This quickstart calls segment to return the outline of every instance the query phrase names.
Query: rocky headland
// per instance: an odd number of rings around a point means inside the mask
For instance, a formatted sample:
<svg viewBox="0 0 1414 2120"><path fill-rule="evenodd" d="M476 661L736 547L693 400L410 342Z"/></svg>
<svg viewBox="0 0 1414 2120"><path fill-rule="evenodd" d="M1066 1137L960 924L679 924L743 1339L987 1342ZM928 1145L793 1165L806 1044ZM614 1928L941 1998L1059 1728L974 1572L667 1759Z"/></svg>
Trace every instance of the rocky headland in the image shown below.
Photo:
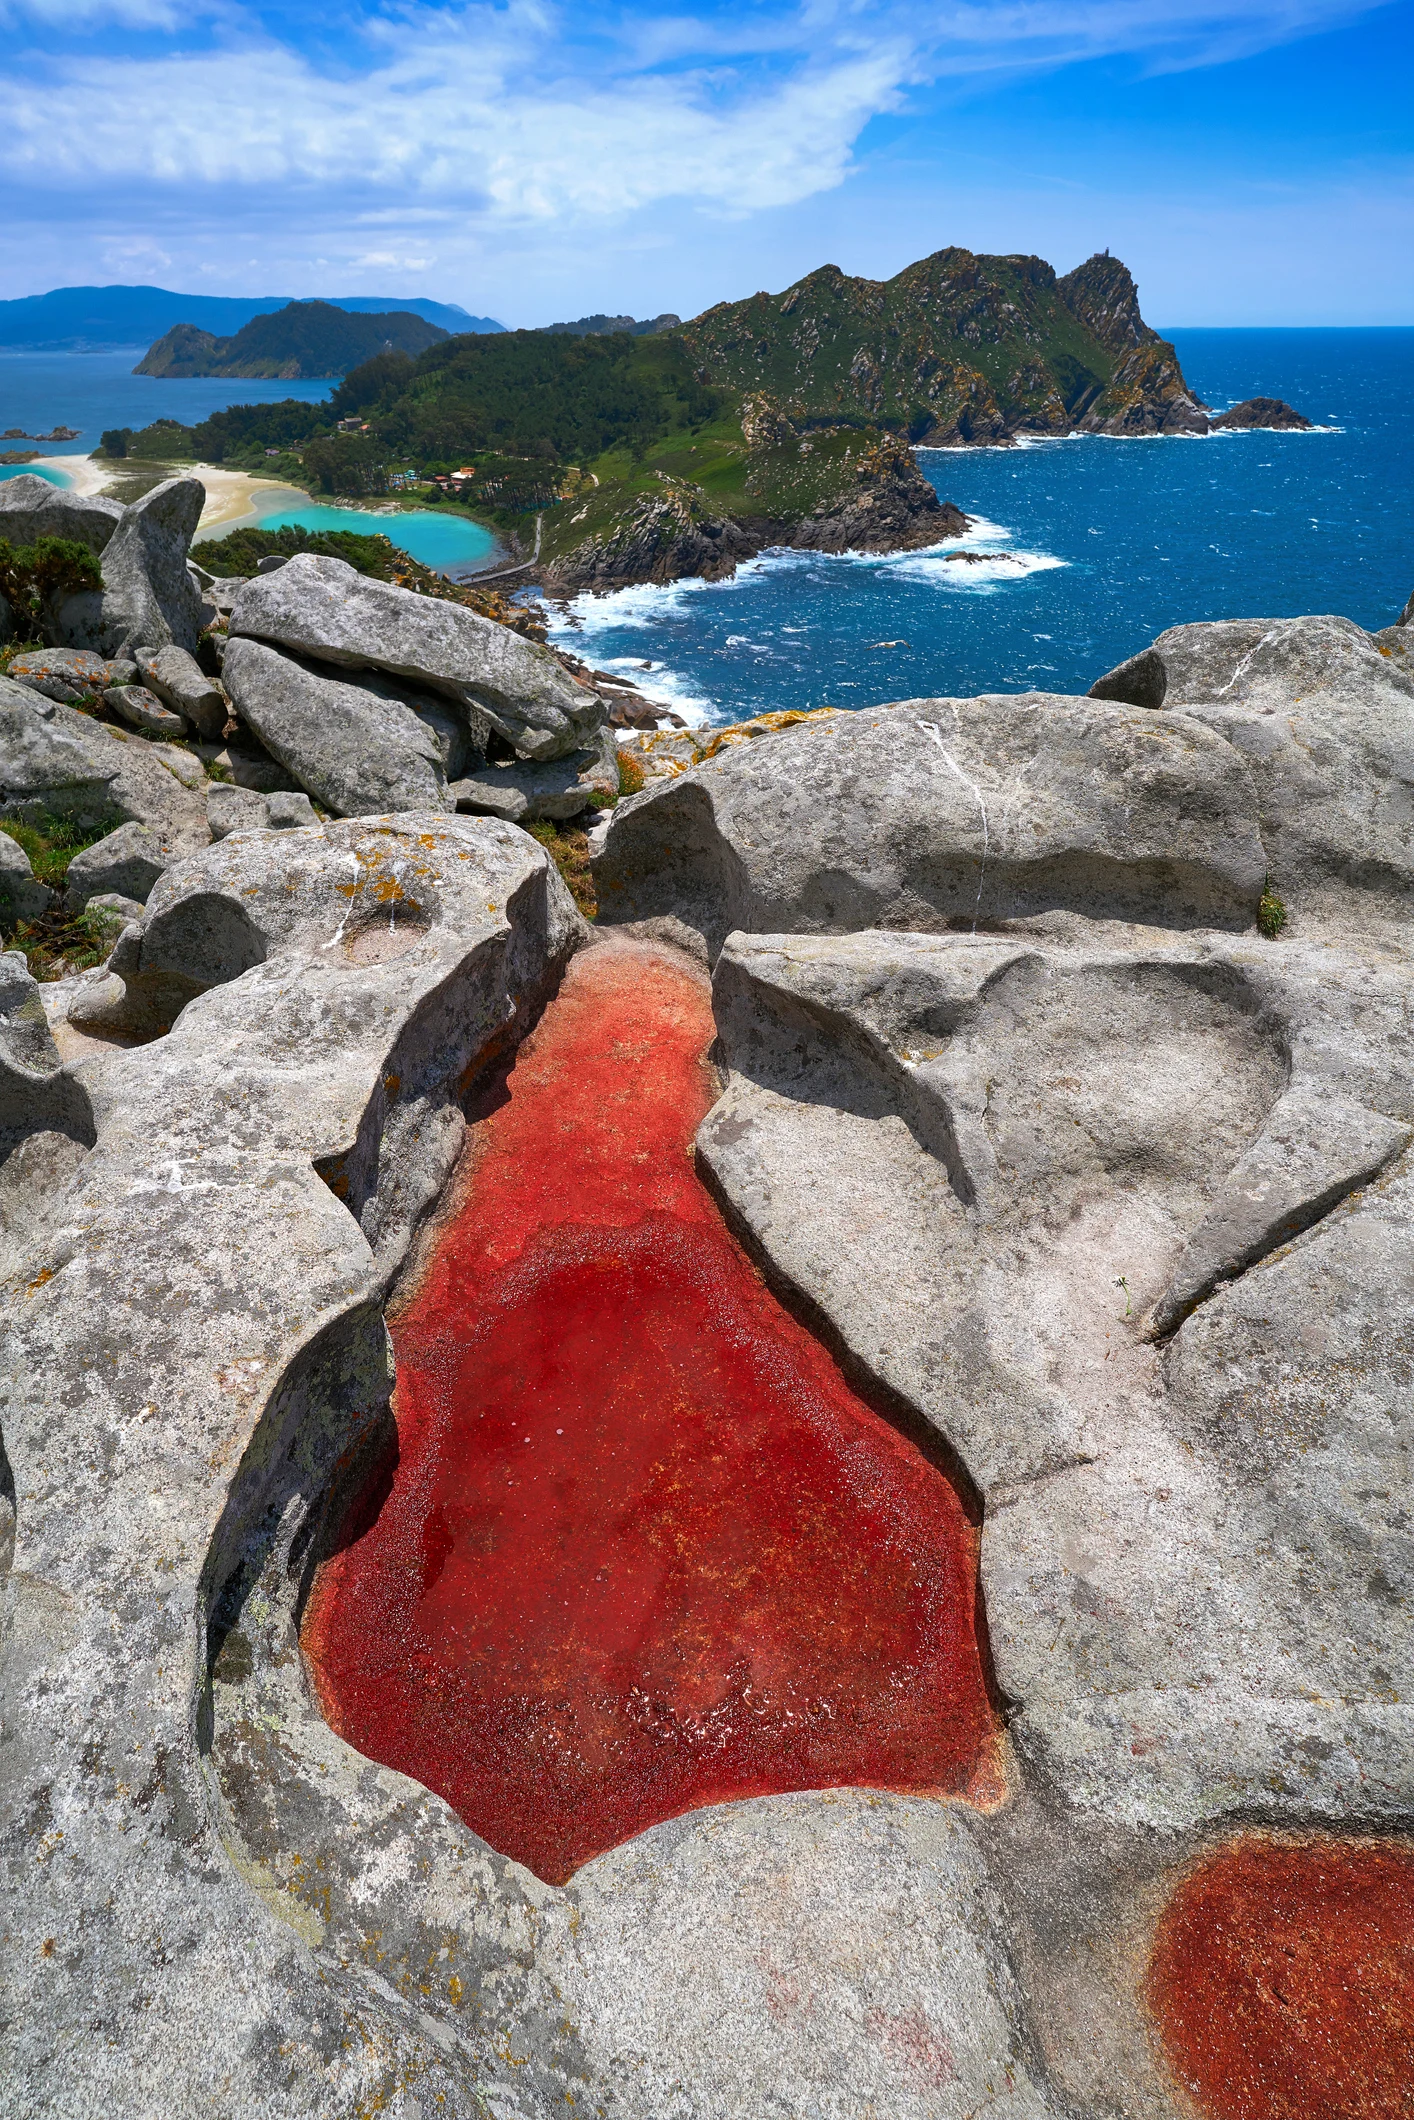
<svg viewBox="0 0 1414 2120"><path fill-rule="evenodd" d="M97 579L39 612L47 635L0 676L0 1093L0 1570L6 2114L340 2120L359 2114L937 2120L1393 2120L1414 2042L1414 1767L1408 1538L1414 1111L1414 662L1409 614L1374 635L1335 615L1174 626L1079 696L989 693L613 739L591 675L479 612L306 553L232 583L188 566L201 489L178 478L128 508L19 477L0 487L0 535L87 551ZM49 978L30 943L56 889L107 934L96 963ZM561 881L561 820L591 815L592 924ZM86 842L48 886L23 842L62 825Z"/></svg>

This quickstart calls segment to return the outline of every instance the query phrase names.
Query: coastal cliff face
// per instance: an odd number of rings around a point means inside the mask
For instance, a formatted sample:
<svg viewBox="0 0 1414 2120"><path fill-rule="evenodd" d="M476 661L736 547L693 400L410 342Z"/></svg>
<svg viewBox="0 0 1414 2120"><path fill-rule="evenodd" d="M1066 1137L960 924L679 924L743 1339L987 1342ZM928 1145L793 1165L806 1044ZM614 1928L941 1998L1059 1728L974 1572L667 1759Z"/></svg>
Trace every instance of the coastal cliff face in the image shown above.
<svg viewBox="0 0 1414 2120"><path fill-rule="evenodd" d="M884 432L841 427L802 432L771 397L756 393L741 406L740 444L727 437L687 453L707 457L694 478L656 467L638 487L601 486L576 510L560 511L545 525L545 560L539 576L547 588L564 593L694 577L713 580L732 574L739 562L770 546L833 552L914 549L964 534L969 519L951 504L941 503L907 446Z"/></svg>
<svg viewBox="0 0 1414 2120"><path fill-rule="evenodd" d="M1133 277L1118 259L1098 255L1063 278L1038 257L989 257L950 247L910 266L887 283L853 278L825 265L779 297L763 293L709 310L686 326L683 334L707 377L742 389L765 388L813 415L829 412L879 420L927 447L1006 443L1021 433L1207 431L1209 413L1186 385L1174 350L1143 322Z"/></svg>

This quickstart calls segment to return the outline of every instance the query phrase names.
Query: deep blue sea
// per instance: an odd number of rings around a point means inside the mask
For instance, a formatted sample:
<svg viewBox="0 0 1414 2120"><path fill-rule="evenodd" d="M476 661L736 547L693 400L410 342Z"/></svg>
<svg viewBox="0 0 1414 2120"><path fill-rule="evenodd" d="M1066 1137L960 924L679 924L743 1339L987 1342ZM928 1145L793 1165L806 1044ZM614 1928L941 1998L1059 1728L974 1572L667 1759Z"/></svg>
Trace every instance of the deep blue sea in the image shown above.
<svg viewBox="0 0 1414 2120"><path fill-rule="evenodd" d="M1124 441L1092 436L1002 450L922 452L919 461L941 494L978 520L964 543L896 557L765 554L722 584L684 583L574 599L553 637L601 667L654 666L644 685L698 719L722 723L775 707L861 707L900 697L1032 688L1083 693L1097 676L1175 622L1335 611L1371 628L1392 622L1414 587L1414 329L1172 331L1188 381L1216 411L1255 394L1284 398L1326 431ZM999 555L971 566L947 556L959 550Z"/></svg>
<svg viewBox="0 0 1414 2120"><path fill-rule="evenodd" d="M131 370L148 349L137 347L88 354L0 350L0 432L16 426L31 435L50 432L58 425L80 428L77 440L45 445L46 453L87 455L99 445L102 430L118 427L142 428L161 417L192 425L233 403L261 403L289 397L314 402L328 396L333 386L328 380L263 382L197 378L170 381L132 375ZM0 449L20 450L29 445L16 441L0 445Z"/></svg>

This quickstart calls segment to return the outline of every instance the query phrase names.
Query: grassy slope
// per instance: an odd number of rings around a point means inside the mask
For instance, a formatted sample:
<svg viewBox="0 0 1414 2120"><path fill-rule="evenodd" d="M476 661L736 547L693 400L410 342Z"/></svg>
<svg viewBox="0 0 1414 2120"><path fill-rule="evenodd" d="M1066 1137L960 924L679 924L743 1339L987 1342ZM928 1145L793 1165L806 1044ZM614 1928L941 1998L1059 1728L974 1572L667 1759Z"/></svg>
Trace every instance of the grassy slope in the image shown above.
<svg viewBox="0 0 1414 2120"><path fill-rule="evenodd" d="M686 337L700 362L736 389L763 389L816 415L853 411L884 420L919 437L939 425L946 426L973 378L980 378L1005 419L1048 415L1052 394L1063 412L1097 394L1113 378L1115 355L1067 306L1052 268L1037 258L977 257L967 251L944 250L911 266L886 283L850 278L827 265L778 296L762 294L711 310L687 327Z"/></svg>

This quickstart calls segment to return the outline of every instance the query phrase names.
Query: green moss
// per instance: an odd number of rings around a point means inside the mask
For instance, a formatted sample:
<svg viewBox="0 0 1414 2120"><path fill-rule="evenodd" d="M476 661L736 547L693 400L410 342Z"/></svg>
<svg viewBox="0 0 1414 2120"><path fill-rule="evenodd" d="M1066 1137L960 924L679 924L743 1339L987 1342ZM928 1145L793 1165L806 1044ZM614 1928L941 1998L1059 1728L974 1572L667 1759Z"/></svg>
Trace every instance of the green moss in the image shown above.
<svg viewBox="0 0 1414 2120"><path fill-rule="evenodd" d="M590 855L586 832L573 823L560 824L540 820L527 828L531 836L546 848L570 891L578 909L586 919L593 921L597 913L597 897L590 868Z"/></svg>

